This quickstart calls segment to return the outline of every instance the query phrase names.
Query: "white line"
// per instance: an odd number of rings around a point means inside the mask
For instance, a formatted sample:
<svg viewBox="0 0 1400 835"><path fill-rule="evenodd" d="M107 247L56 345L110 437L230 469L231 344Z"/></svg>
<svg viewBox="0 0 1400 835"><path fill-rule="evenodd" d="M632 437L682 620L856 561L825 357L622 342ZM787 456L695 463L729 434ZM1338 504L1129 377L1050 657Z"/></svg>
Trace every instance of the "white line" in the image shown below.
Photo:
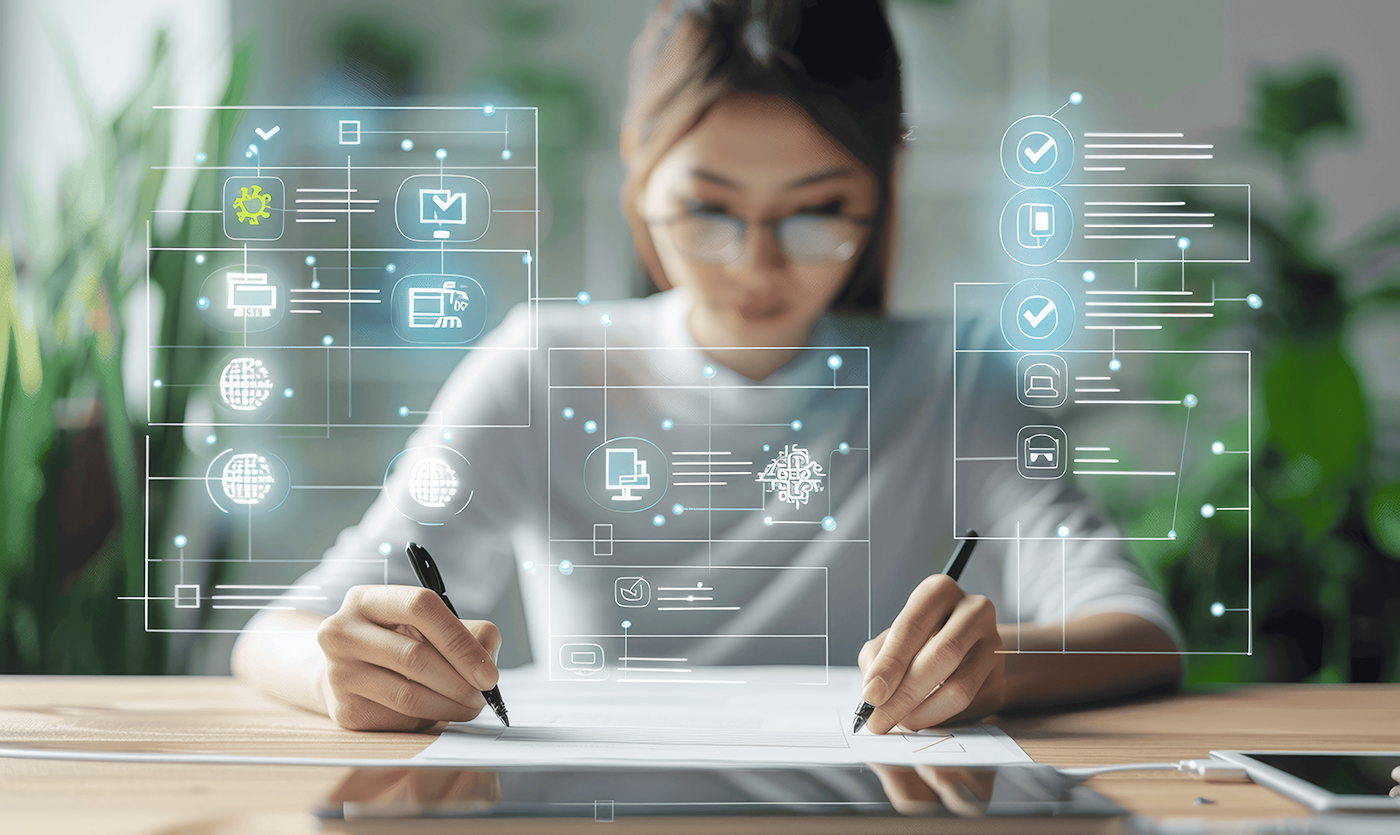
<svg viewBox="0 0 1400 835"><path fill-rule="evenodd" d="M728 484L728 482L672 482L673 486L724 486Z"/></svg>
<svg viewBox="0 0 1400 835"><path fill-rule="evenodd" d="M694 672L689 668L662 668L640 667L628 667L622 671L627 673L634 672L660 672L687 673Z"/></svg>
<svg viewBox="0 0 1400 835"><path fill-rule="evenodd" d="M722 452L718 451L713 452L701 451L680 451L676 452L673 452L672 455L730 455L733 453L726 451Z"/></svg>
<svg viewBox="0 0 1400 835"><path fill-rule="evenodd" d="M1122 404L1145 405L1178 405L1182 402L1179 400L1123 400L1119 399L1107 400L1084 400L1076 399L1074 402L1078 404Z"/></svg>
<svg viewBox="0 0 1400 835"><path fill-rule="evenodd" d="M1120 459L1102 458L1086 458L1082 459L1073 459L1073 463L1080 464L1113 464L1120 463Z"/></svg>
<svg viewBox="0 0 1400 835"><path fill-rule="evenodd" d="M215 589L261 589L284 590L320 590L321 586L285 585L257 585L235 584L216 584Z"/></svg>
<svg viewBox="0 0 1400 835"><path fill-rule="evenodd" d="M1110 376L1077 376L1073 379L1077 381L1108 381L1112 379Z"/></svg>
<svg viewBox="0 0 1400 835"><path fill-rule="evenodd" d="M991 461L1016 460L1016 456L1002 457L968 457L960 456L955 458L956 461Z"/></svg>
<svg viewBox="0 0 1400 835"><path fill-rule="evenodd" d="M691 595L683 597L657 597L659 601L704 601L710 601L715 598L709 597L698 597Z"/></svg>
<svg viewBox="0 0 1400 835"><path fill-rule="evenodd" d="M1084 239L1088 240L1105 239L1130 239L1137 240L1156 239L1169 240L1178 236L1172 235L1083 235Z"/></svg>
<svg viewBox="0 0 1400 835"><path fill-rule="evenodd" d="M1205 212L1196 213L1178 212L1168 212L1154 213L1146 212L1142 213L1124 212L1120 213L1110 212L1090 212L1084 214L1084 217L1216 217L1215 213Z"/></svg>
<svg viewBox="0 0 1400 835"><path fill-rule="evenodd" d="M291 288L289 292L318 293L354 293L377 294L381 291L378 289L353 289L317 288Z"/></svg>
<svg viewBox="0 0 1400 835"><path fill-rule="evenodd" d="M345 205L357 203L376 204L380 202L379 199L330 198L300 198L295 200L295 203L332 203L338 205Z"/></svg>
<svg viewBox="0 0 1400 835"><path fill-rule="evenodd" d="M1194 295L1194 291L1145 291L1135 290L1131 291L1121 290L1116 291L1096 290L1087 290L1085 295L1190 295Z"/></svg>
<svg viewBox="0 0 1400 835"><path fill-rule="evenodd" d="M257 600L261 599L268 600L326 600L328 597L320 596L294 596L272 595L216 595L211 595L211 599L220 600Z"/></svg>
<svg viewBox="0 0 1400 835"><path fill-rule="evenodd" d="M1120 166L1094 166L1096 167L1085 166L1082 170L1086 172L1095 172L1100 171L1104 172L1121 171L1125 171L1127 168Z"/></svg>
<svg viewBox="0 0 1400 835"><path fill-rule="evenodd" d="M657 611L735 611L741 608L737 606L729 607L657 607Z"/></svg>
<svg viewBox="0 0 1400 835"><path fill-rule="evenodd" d="M318 314L322 312L318 309L294 309L289 312L295 313L310 314Z"/></svg>
<svg viewBox="0 0 1400 835"><path fill-rule="evenodd" d="M359 189L347 188L297 188L296 192L313 193L350 193L357 192Z"/></svg>
<svg viewBox="0 0 1400 835"><path fill-rule="evenodd" d="M1159 224L1123 224L1085 224L1083 228L1134 228L1157 229L1182 228L1213 228L1214 224L1204 223L1181 223Z"/></svg>
<svg viewBox="0 0 1400 835"><path fill-rule="evenodd" d="M677 657L652 657L630 656L620 656L617 660L624 661L643 661L666 662L686 662L689 658Z"/></svg>
<svg viewBox="0 0 1400 835"><path fill-rule="evenodd" d="M1076 475L1133 475L1156 476L1174 476L1178 474L1172 471L1092 471L1076 470L1072 472Z"/></svg>
<svg viewBox="0 0 1400 835"><path fill-rule="evenodd" d="M1084 159L1174 159L1197 160L1213 159L1213 154L1085 154Z"/></svg>
<svg viewBox="0 0 1400 835"><path fill-rule="evenodd" d="M216 609L241 609L246 610L250 609L263 610L295 610L295 607L285 606L263 605L248 605L226 604L213 604L211 608Z"/></svg>
<svg viewBox="0 0 1400 835"><path fill-rule="evenodd" d="M1208 313L1131 312L1087 312L1085 317L1102 318L1117 318L1121 317L1144 318L1212 318L1214 314Z"/></svg>
<svg viewBox="0 0 1400 835"><path fill-rule="evenodd" d="M1073 449L1077 452L1082 451L1089 452L1108 451L1112 448L1106 447L1076 447Z"/></svg>
<svg viewBox="0 0 1400 835"><path fill-rule="evenodd" d="M335 208L298 208L295 212L302 213L373 213L377 210L371 209L361 209L349 208L345 209Z"/></svg>
<svg viewBox="0 0 1400 835"><path fill-rule="evenodd" d="M1110 149L1214 149L1213 144L1085 144L1083 148Z"/></svg>
<svg viewBox="0 0 1400 835"><path fill-rule="evenodd" d="M1083 205L1088 206L1182 206L1186 205L1186 201L1084 201Z"/></svg>
<svg viewBox="0 0 1400 835"><path fill-rule="evenodd" d="M1117 302L1099 302L1092 301L1086 302L1086 306L1094 306L1098 307L1109 306L1136 306L1140 307L1144 306L1197 307L1212 307L1214 303L1208 302L1157 302L1139 301Z"/></svg>
<svg viewBox="0 0 1400 835"><path fill-rule="evenodd" d="M1076 388L1073 390L1077 393L1121 393L1121 389L1117 388Z"/></svg>
<svg viewBox="0 0 1400 835"><path fill-rule="evenodd" d="M657 591L713 591L713 587L704 587L698 585L694 587L657 587Z"/></svg>
<svg viewBox="0 0 1400 835"><path fill-rule="evenodd" d="M725 680L671 679L637 679L624 677L617 680L621 683L652 683L675 684L724 684L739 685L746 684L746 681L734 680Z"/></svg>
<svg viewBox="0 0 1400 835"><path fill-rule="evenodd" d="M1082 135L1087 138L1112 138L1116 137L1127 138L1180 138L1184 137L1184 133L1134 133L1112 132L1087 132Z"/></svg>
<svg viewBox="0 0 1400 835"><path fill-rule="evenodd" d="M301 223L331 223L336 222L336 218L296 218L294 222Z"/></svg>

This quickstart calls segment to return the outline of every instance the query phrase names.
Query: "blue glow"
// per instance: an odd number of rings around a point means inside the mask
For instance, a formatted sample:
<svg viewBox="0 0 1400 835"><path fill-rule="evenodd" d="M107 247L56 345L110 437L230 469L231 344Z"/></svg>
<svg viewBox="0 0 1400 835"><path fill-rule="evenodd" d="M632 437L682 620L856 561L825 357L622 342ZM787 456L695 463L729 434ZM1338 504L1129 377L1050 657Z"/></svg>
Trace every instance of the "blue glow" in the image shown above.
<svg viewBox="0 0 1400 835"><path fill-rule="evenodd" d="M217 441L217 437L213 434L209 434L205 439L206 444L211 445L215 444Z"/></svg>
<svg viewBox="0 0 1400 835"><path fill-rule="evenodd" d="M562 410L562 416L565 420L569 420L573 418L575 414L575 412L571 407L567 407Z"/></svg>
<svg viewBox="0 0 1400 835"><path fill-rule="evenodd" d="M409 413L409 409L405 406L401 406L399 409L400 416L405 416Z"/></svg>
<svg viewBox="0 0 1400 835"><path fill-rule="evenodd" d="M604 326L609 326L612 322L610 315L605 313L601 315L599 321Z"/></svg>
<svg viewBox="0 0 1400 835"><path fill-rule="evenodd" d="M800 431L803 425L800 420L793 420L790 425L794 431Z"/></svg>
<svg viewBox="0 0 1400 835"><path fill-rule="evenodd" d="M187 544L188 540L184 535L176 535L173 540L175 545L180 548L184 548Z"/></svg>
<svg viewBox="0 0 1400 835"><path fill-rule="evenodd" d="M210 300L206 297L198 297L196 304L199 309L207 309L210 305Z"/></svg>
<svg viewBox="0 0 1400 835"><path fill-rule="evenodd" d="M1070 103L1076 105L1082 103L1083 97L1081 93L1076 91L1071 93L1069 99Z"/></svg>
<svg viewBox="0 0 1400 835"><path fill-rule="evenodd" d="M661 427L666 431L671 430L674 426L674 422L670 419L664 419L661 423Z"/></svg>
<svg viewBox="0 0 1400 835"><path fill-rule="evenodd" d="M526 560L521 564L522 569L526 571L531 571L534 567L533 561Z"/></svg>
<svg viewBox="0 0 1400 835"><path fill-rule="evenodd" d="M574 566L570 560L562 560L559 564L559 572L565 576L572 574Z"/></svg>
<svg viewBox="0 0 1400 835"><path fill-rule="evenodd" d="M773 523L773 516L764 516L763 519L763 524L771 526Z"/></svg>
<svg viewBox="0 0 1400 835"><path fill-rule="evenodd" d="M765 453L766 452L770 451L770 445L768 444L764 444L763 446L762 444L762 449Z"/></svg>
<svg viewBox="0 0 1400 835"><path fill-rule="evenodd" d="M314 279L311 283L311 289L319 289L320 283L318 279Z"/></svg>
<svg viewBox="0 0 1400 835"><path fill-rule="evenodd" d="M381 542L378 548L379 552L383 555L389 555L392 550L392 545L388 542Z"/></svg>
<svg viewBox="0 0 1400 835"><path fill-rule="evenodd" d="M1113 371L1118 371L1121 367L1121 362L1115 358L1109 361L1109 369Z"/></svg>
<svg viewBox="0 0 1400 835"><path fill-rule="evenodd" d="M584 427L584 431L589 434L595 433L597 429L597 424L594 420L590 420L585 422Z"/></svg>
<svg viewBox="0 0 1400 835"><path fill-rule="evenodd" d="M313 255L307 255L304 260L306 265L310 266L314 266L316 263L316 257Z"/></svg>
<svg viewBox="0 0 1400 835"><path fill-rule="evenodd" d="M1220 455L1224 453L1225 449L1223 442L1219 441L1212 442L1211 449L1212 453L1216 455Z"/></svg>
<svg viewBox="0 0 1400 835"><path fill-rule="evenodd" d="M1211 504L1207 503L1202 505L1200 511L1203 518L1210 518L1214 516L1216 512L1216 508Z"/></svg>
<svg viewBox="0 0 1400 835"><path fill-rule="evenodd" d="M591 295L585 291L581 291L576 295L577 302L581 305L586 305L590 303L591 299Z"/></svg>
<svg viewBox="0 0 1400 835"><path fill-rule="evenodd" d="M444 440L451 440L453 435L449 432L444 432L442 436Z"/></svg>
<svg viewBox="0 0 1400 835"><path fill-rule="evenodd" d="M205 263L206 257L203 253L199 253L195 255L194 259L197 264L201 264Z"/></svg>
<svg viewBox="0 0 1400 835"><path fill-rule="evenodd" d="M1090 283L1095 281L1096 277L1096 273L1092 270L1085 270L1082 275L1083 282Z"/></svg>
<svg viewBox="0 0 1400 835"><path fill-rule="evenodd" d="M488 104L484 106L483 111L485 115L492 115L495 111L494 105Z"/></svg>
<svg viewBox="0 0 1400 835"><path fill-rule="evenodd" d="M702 375L707 378L713 378L717 372L714 367L710 365L705 365L702 370Z"/></svg>
<svg viewBox="0 0 1400 835"><path fill-rule="evenodd" d="M663 526L666 522L664 515L660 514L656 514L653 518L652 522L654 526L659 527Z"/></svg>
<svg viewBox="0 0 1400 835"><path fill-rule="evenodd" d="M251 151L246 151L245 154L245 158L251 158L253 154L252 153Z"/></svg>
<svg viewBox="0 0 1400 835"><path fill-rule="evenodd" d="M152 384L152 388L161 388L163 384L162 380L158 379L155 379Z"/></svg>
<svg viewBox="0 0 1400 835"><path fill-rule="evenodd" d="M1177 533L1174 529L1168 531L1167 538L1170 540L1175 540L1177 537Z"/></svg>
<svg viewBox="0 0 1400 835"><path fill-rule="evenodd" d="M285 398L292 398L294 395L294 390L289 387L284 389L283 394Z"/></svg>
<svg viewBox="0 0 1400 835"><path fill-rule="evenodd" d="M841 442L838 446L837 449L839 453L845 455L849 454L850 448L849 444L845 442Z"/></svg>
<svg viewBox="0 0 1400 835"><path fill-rule="evenodd" d="M507 160L511 159L512 154L509 149L504 149L501 153L501 157L503 160Z"/></svg>
<svg viewBox="0 0 1400 835"><path fill-rule="evenodd" d="M522 263L527 264L532 263L532 257L530 253L527 252L522 255Z"/></svg>
<svg viewBox="0 0 1400 835"><path fill-rule="evenodd" d="M1246 303L1253 309L1258 309L1262 307L1262 298L1257 294L1249 294L1246 298Z"/></svg>
<svg viewBox="0 0 1400 835"><path fill-rule="evenodd" d="M834 370L841 368L843 363L842 357L838 354L833 354L828 357L827 362L828 367Z"/></svg>
<svg viewBox="0 0 1400 835"><path fill-rule="evenodd" d="M824 529L828 531L834 531L837 525L836 520L830 516L825 516L822 521L821 524Z"/></svg>
<svg viewBox="0 0 1400 835"><path fill-rule="evenodd" d="M1190 248L1191 242L1188 237L1180 237L1177 242L1177 246L1183 251Z"/></svg>
<svg viewBox="0 0 1400 835"><path fill-rule="evenodd" d="M386 272L393 274L396 270L396 265L393 263L388 263L385 267Z"/></svg>
<svg viewBox="0 0 1400 835"><path fill-rule="evenodd" d="M435 153L436 158L440 160L444 160L447 155L447 151L443 148L438 148Z"/></svg>
<svg viewBox="0 0 1400 835"><path fill-rule="evenodd" d="M1057 528L1057 535L1061 537L1067 537L1070 531L1067 526L1062 525Z"/></svg>
<svg viewBox="0 0 1400 835"><path fill-rule="evenodd" d="M331 346L334 341L332 336L327 335L322 338L323 345L327 346Z"/></svg>
<svg viewBox="0 0 1400 835"><path fill-rule="evenodd" d="M632 624L629 620L625 620L621 622L622 628L627 629L631 628Z"/></svg>
<svg viewBox="0 0 1400 835"><path fill-rule="evenodd" d="M1183 399L1184 405L1188 408L1192 408L1197 405L1198 401L1196 397L1192 394L1187 394Z"/></svg>
<svg viewBox="0 0 1400 835"><path fill-rule="evenodd" d="M402 150L407 151L411 151L414 146L413 140L406 138L400 143Z"/></svg>
<svg viewBox="0 0 1400 835"><path fill-rule="evenodd" d="M1210 608L1210 613L1216 617L1221 617L1225 612L1225 606L1220 602L1214 602Z"/></svg>
<svg viewBox="0 0 1400 835"><path fill-rule="evenodd" d="M677 516L682 515L685 511L684 506L678 503L673 505L672 509L672 513Z"/></svg>
<svg viewBox="0 0 1400 835"><path fill-rule="evenodd" d="M250 143L248 147L248 152L250 155L254 155L258 154L258 146L254 143Z"/></svg>
<svg viewBox="0 0 1400 835"><path fill-rule="evenodd" d="M195 160L197 164L204 164L207 160L207 156L204 152L200 152L195 155Z"/></svg>

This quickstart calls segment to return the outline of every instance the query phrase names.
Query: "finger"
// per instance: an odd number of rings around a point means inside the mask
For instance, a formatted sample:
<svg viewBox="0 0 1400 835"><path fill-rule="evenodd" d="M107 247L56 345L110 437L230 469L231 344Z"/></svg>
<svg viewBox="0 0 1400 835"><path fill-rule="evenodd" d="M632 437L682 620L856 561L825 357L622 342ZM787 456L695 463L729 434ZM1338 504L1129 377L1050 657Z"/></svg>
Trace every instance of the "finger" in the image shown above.
<svg viewBox="0 0 1400 835"><path fill-rule="evenodd" d="M438 595L425 589L403 586L364 586L351 591L360 591L359 607L364 617L383 626L391 627L405 622L417 628L462 677L479 690L488 690L497 685L498 673L491 654L448 608Z"/></svg>
<svg viewBox="0 0 1400 835"><path fill-rule="evenodd" d="M937 795L913 769L901 766L891 766L879 764L868 764L878 777L890 803L900 814L912 816L932 814L941 808Z"/></svg>
<svg viewBox="0 0 1400 835"><path fill-rule="evenodd" d="M384 797L401 781L407 779L413 771L409 769L358 769L351 772L341 784L329 795L328 800L334 803L349 802L360 802Z"/></svg>
<svg viewBox="0 0 1400 835"><path fill-rule="evenodd" d="M479 690L466 681L432 644L405 636L394 630L386 629L367 620L349 622L344 630L344 638L358 644L352 655L359 660L394 671L409 680L417 682L459 704L480 710L485 704Z"/></svg>
<svg viewBox="0 0 1400 835"><path fill-rule="evenodd" d="M364 662L350 662L343 665L349 668L343 675L354 679L354 686L345 688L351 693L372 701L401 715L431 722L448 721L468 721L478 714L479 710L456 702L416 682L411 681L393 671Z"/></svg>
<svg viewBox="0 0 1400 835"><path fill-rule="evenodd" d="M916 765L915 770L919 775L933 790L948 809L960 817L980 817L984 815L989 797L980 797L972 778L966 769L958 768L943 768L926 765Z"/></svg>
<svg viewBox="0 0 1400 835"><path fill-rule="evenodd" d="M994 648L988 641L978 643L965 658L963 664L935 691L906 715L900 724L914 730L936 726L961 713L973 702L996 662Z"/></svg>
<svg viewBox="0 0 1400 835"><path fill-rule="evenodd" d="M882 705L900 685L911 662L933 633L941 627L963 592L952 579L944 575L934 575L924 580L916 588L890 628L889 633L866 673L862 697L865 701L877 706Z"/></svg>
<svg viewBox="0 0 1400 835"><path fill-rule="evenodd" d="M356 731L391 731L410 732L422 730L432 722L403 715L371 700L349 692L337 693L328 706L329 717L343 728Z"/></svg>
<svg viewBox="0 0 1400 835"><path fill-rule="evenodd" d="M863 675L868 670L869 666L878 654L888 635L890 630L886 629L863 645L858 655L858 665Z"/></svg>
<svg viewBox="0 0 1400 835"><path fill-rule="evenodd" d="M923 646L910 664L900 684L872 716L869 724L875 733L886 732L901 720L959 667L970 648L986 635L988 630L995 631L995 613L986 597L971 596L960 599L945 623Z"/></svg>
<svg viewBox="0 0 1400 835"><path fill-rule="evenodd" d="M493 663L499 652L502 642L502 636L499 629L495 624L488 621L464 621L463 623L482 646L490 653Z"/></svg>

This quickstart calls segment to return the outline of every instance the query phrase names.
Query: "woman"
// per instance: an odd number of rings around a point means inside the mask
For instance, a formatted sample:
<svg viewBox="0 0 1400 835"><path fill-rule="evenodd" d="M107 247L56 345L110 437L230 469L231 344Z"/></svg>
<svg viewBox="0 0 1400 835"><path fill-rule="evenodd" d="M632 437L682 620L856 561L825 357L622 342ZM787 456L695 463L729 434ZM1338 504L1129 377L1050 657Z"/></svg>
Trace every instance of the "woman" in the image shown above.
<svg viewBox="0 0 1400 835"><path fill-rule="evenodd" d="M426 528L395 510L396 481L303 582L331 598L326 611L264 612L234 650L236 672L262 690L358 729L406 730L475 717L495 679L500 633L491 622L455 619L435 596L416 587L405 560L369 561L413 538L430 547L459 608L486 613L519 571L535 658L553 665L565 632L614 633L624 599L588 586L585 561L611 571L643 551L655 570L700 571L698 586L733 596L734 606L678 614L687 626L651 640L649 655L688 658L690 665L857 660L865 674L862 698L876 706L869 730L918 729L1011 707L1066 703L1173 684L1180 675L1173 626L1160 601L1104 539L1037 551L1030 545L1062 524L1085 536L1105 531L1070 493L995 467L962 472L962 503L983 507L993 537L1016 531L1027 538L1025 552L995 539L983 543L960 583L931 573L930 543L949 541L952 332L944 323L900 323L884 317L904 131L898 56L879 1L662 2L636 45L621 150L629 168L622 199L640 258L662 293L609 306L606 326L595 307L540 312L537 352L477 350L458 367L432 407L436 420L410 440L409 449L445 444L489 476L462 515ZM733 449L813 451L824 463L828 529L773 524L777 515L797 511L764 498L763 512L719 506L726 472L670 487L671 514L627 514L579 488L589 449L608 439L657 431L671 432L669 449L715 449L717 428L734 437ZM868 402L837 383L838 356L824 346L868 346ZM988 416L1000 412L988 373L962 376L959 412L983 402ZM530 333L529 312L517 309L482 346L516 345ZM586 532L603 520L616 525L614 557L587 560ZM998 419L988 418L965 432L960 445L1006 443ZM1007 654L1001 650L1151 651L1168 654L1089 655ZM579 412L602 411L601 437L554 395L559 383ZM823 635L802 635L804 618L827 617ZM549 396L528 389L527 380L550 380ZM647 524L666 525L667 537L646 536ZM443 428L525 424L529 429ZM299 641L270 631L305 631Z"/></svg>

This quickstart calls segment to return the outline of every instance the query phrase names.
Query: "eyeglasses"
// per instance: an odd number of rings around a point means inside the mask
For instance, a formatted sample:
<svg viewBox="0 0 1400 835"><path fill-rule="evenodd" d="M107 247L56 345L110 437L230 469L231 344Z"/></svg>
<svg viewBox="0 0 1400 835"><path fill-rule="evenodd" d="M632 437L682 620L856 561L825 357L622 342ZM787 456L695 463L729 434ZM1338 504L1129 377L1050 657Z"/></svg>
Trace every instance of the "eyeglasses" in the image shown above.
<svg viewBox="0 0 1400 835"><path fill-rule="evenodd" d="M821 214L794 214L780 218L757 222L759 226L772 227L776 238L786 257L795 262L810 264L842 262L856 255L862 235L871 224L871 218ZM749 223L734 216L717 212L689 211L668 219L649 221L653 225L669 226L675 245L683 254L698 261L731 265L741 262L751 253L747 238Z"/></svg>

